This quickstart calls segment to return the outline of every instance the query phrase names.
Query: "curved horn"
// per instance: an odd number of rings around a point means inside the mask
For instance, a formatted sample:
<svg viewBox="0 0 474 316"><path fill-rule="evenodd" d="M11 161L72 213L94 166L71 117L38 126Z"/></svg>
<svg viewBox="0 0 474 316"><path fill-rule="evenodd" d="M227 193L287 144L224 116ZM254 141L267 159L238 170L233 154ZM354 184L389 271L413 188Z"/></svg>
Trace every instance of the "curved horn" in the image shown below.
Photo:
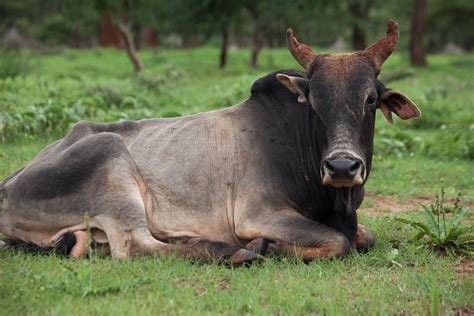
<svg viewBox="0 0 474 316"><path fill-rule="evenodd" d="M364 50L364 53L368 55L373 60L376 65L377 69L381 69L380 68L384 62L396 48L399 36L399 32L398 23L394 20L390 19L387 23L387 31L386 36Z"/></svg>
<svg viewBox="0 0 474 316"><path fill-rule="evenodd" d="M304 67L305 70L308 70L311 63L314 59L316 55L313 52L307 45L299 43L299 42L294 35L292 29L288 27L287 32L287 41L288 47L291 53L295 59L300 65Z"/></svg>

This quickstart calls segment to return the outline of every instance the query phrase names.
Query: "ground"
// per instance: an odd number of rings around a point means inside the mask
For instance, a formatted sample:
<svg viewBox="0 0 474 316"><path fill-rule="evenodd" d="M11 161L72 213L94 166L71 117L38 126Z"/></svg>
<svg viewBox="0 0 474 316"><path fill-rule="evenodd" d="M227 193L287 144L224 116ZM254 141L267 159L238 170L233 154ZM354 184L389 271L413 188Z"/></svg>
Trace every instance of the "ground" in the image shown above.
<svg viewBox="0 0 474 316"><path fill-rule="evenodd" d="M474 313L474 291L473 260L467 257L451 258L408 241L416 232L396 221L395 217L420 218L419 203L430 204L439 188L441 177L445 180L447 194L452 200L458 190L466 192L465 203L472 208L474 180L473 168L474 150L474 81L472 77L474 55L428 56L429 68L413 69L407 65L407 56L395 54L384 67L382 78L404 77L386 84L405 93L415 101L423 112L422 119L410 122L396 120L393 126L388 125L380 114L377 120L373 169L366 187L368 194L359 212L360 221L374 231L377 239L376 248L367 254L354 253L341 260L319 261L307 264L294 260L271 258L247 268L233 268L222 265L192 263L180 258L137 258L120 261L95 255L83 260L70 260L52 256L36 256L10 251L0 251L0 314L208 314L212 313L229 314L427 314L438 306L443 314ZM145 73L135 77L125 54L114 50L67 51L37 55L28 52L0 57L0 78L7 65L17 65L17 77L0 79L0 179L31 160L40 149L63 134L75 122L81 119L101 121L183 115L228 106L239 102L248 96L252 82L262 75L278 69L299 68L285 49L265 50L260 57L260 69L247 69L248 50L231 50L228 68L223 71L217 69L218 49L200 48L191 50L169 51L163 50L140 52L146 67Z"/></svg>

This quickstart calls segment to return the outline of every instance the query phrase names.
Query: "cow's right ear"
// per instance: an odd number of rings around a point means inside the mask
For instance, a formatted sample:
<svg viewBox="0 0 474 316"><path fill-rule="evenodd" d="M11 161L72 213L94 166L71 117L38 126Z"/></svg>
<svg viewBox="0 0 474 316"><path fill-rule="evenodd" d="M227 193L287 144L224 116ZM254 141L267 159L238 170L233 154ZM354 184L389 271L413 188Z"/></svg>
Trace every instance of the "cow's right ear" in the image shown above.
<svg viewBox="0 0 474 316"><path fill-rule="evenodd" d="M284 85L292 92L297 95L298 95L298 102L302 103L306 103L307 101L305 94L309 81L308 79L303 78L299 77L289 76L288 75L280 73L276 75L277 79Z"/></svg>
<svg viewBox="0 0 474 316"><path fill-rule="evenodd" d="M393 123L392 112L394 113L402 119L405 120L420 117L421 113L415 103L402 93L394 90L389 89L385 89L381 96L380 108L385 117L387 121L391 124Z"/></svg>

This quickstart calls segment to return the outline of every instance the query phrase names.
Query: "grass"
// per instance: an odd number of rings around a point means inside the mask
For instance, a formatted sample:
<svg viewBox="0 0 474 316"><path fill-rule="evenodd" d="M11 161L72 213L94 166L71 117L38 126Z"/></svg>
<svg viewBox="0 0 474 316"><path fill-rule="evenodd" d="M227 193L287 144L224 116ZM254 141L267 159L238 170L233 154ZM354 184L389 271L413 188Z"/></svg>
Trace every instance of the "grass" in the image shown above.
<svg viewBox="0 0 474 316"><path fill-rule="evenodd" d="M361 212L361 222L374 230L377 240L376 249L366 254L353 254L342 260L320 261L307 264L292 260L271 258L248 268L234 269L222 266L194 264L179 258L138 258L121 261L93 256L91 260L69 260L56 257L37 257L11 251L0 251L0 314L278 314L398 314L404 312L411 314L426 314L437 310L449 315L460 309L473 311L474 293L473 276L461 270L461 258L440 257L437 252L405 241L415 236L416 232L397 221L389 211L384 216L370 217ZM40 55L24 52L15 57L22 69L3 68L0 60L0 144L0 179L27 163L47 144L60 137L76 121L84 118L100 121L113 121L118 119L184 115L229 106L248 97L252 81L271 71L288 68L300 69L285 49L264 50L260 58L260 68L253 70L247 68L248 51L231 50L227 69L217 70L218 50L210 47L189 50L165 50L140 52L147 68L145 73L135 76L125 54L112 50L65 51L61 54ZM398 120L390 127L380 114L377 118L375 152L373 170L366 188L373 195L386 195L402 201L421 196L435 197L440 177L445 179L446 196L453 197L458 190L464 191L468 202L473 201L474 115L474 81L472 77L474 54L458 56L430 56L428 69L413 69L408 66L406 56L394 55L384 66L382 77L409 69L413 75L387 85L410 96L419 106L423 113L422 119L406 122ZM403 213L403 218L415 221L421 218L421 212L414 210ZM364 205L374 207L375 202L369 199Z"/></svg>
<svg viewBox="0 0 474 316"><path fill-rule="evenodd" d="M84 314L206 314L213 313L236 314L296 314L323 313L335 315L346 314L396 314L404 311L410 314L426 314L431 303L433 288L439 292L439 303L441 311L450 312L473 303L474 295L473 281L455 273L453 267L458 260L439 256L433 252L407 243L395 249L390 241L409 231L385 218L367 218L364 222L374 229L379 239L377 248L367 254L354 254L342 260L322 261L305 264L299 261L270 259L249 268L232 269L222 266L193 264L179 258L138 258L131 260L117 261L110 258L97 258L73 261L52 257L34 257L20 253L2 252L0 256L2 261L0 289L0 307L4 314Z"/></svg>

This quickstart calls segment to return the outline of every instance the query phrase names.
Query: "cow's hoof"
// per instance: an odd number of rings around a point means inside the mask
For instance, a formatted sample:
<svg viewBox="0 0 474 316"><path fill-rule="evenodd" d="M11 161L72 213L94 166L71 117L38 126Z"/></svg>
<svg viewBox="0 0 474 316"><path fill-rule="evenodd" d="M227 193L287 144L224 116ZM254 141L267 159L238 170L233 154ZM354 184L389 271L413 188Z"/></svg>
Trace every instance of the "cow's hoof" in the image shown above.
<svg viewBox="0 0 474 316"><path fill-rule="evenodd" d="M230 264L233 266L248 265L255 261L260 261L264 259L264 257L252 251L245 249L240 249L231 256L229 260Z"/></svg>
<svg viewBox="0 0 474 316"><path fill-rule="evenodd" d="M5 243L3 240L0 240L0 249L6 249L7 247L6 241Z"/></svg>
<svg viewBox="0 0 474 316"><path fill-rule="evenodd" d="M358 225L357 233L356 238L356 246L357 250L361 252L365 252L369 250L374 247L375 247L375 237L373 233L363 225Z"/></svg>
<svg viewBox="0 0 474 316"><path fill-rule="evenodd" d="M87 240L88 236L86 232L84 231L75 231L74 234L76 241L74 245L69 253L69 257L75 259L83 257L87 254Z"/></svg>

